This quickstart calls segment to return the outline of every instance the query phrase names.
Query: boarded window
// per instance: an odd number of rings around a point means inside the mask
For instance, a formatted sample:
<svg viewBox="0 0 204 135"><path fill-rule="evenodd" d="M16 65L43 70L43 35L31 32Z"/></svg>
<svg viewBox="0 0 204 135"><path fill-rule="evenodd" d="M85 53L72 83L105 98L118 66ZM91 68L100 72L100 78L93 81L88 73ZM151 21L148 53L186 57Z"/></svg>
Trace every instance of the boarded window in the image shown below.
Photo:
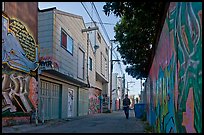
<svg viewBox="0 0 204 135"><path fill-rule="evenodd" d="M61 46L65 48L66 50L67 46L67 35L63 29L61 32Z"/></svg>

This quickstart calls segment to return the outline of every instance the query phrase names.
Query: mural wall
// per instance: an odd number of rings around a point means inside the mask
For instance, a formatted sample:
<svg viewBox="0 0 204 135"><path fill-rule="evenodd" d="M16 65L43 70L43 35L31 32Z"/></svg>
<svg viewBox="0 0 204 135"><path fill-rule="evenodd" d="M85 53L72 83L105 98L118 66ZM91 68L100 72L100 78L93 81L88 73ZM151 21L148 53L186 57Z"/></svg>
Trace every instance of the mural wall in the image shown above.
<svg viewBox="0 0 204 135"><path fill-rule="evenodd" d="M25 20L23 14L21 16L15 12L19 11L19 13L24 12L25 7L33 6L37 9L38 5L37 3L25 3L20 5L15 2L9 3L5 2L5 8L2 14L2 118L2 125L8 125L9 121L21 121L21 117L30 123L30 119L22 116L30 116L31 112L35 112L37 105L38 100L37 91L38 87L37 76L37 69L39 65L38 58L38 46L36 42L37 32L37 27L29 29L27 23L32 23L37 22L37 18L34 18L38 11L36 10L30 16L34 15L32 20ZM23 22L22 20L27 21Z"/></svg>
<svg viewBox="0 0 204 135"><path fill-rule="evenodd" d="M101 95L101 91L96 89L91 89L93 88L89 89L89 114L101 113L101 101L102 103Z"/></svg>
<svg viewBox="0 0 204 135"><path fill-rule="evenodd" d="M177 133L202 133L202 2L172 2L169 7L164 24L159 40L158 45L151 69L145 85L146 85L145 89L147 97L147 118L149 122L154 128L156 132L163 132L168 133L172 132Z"/></svg>

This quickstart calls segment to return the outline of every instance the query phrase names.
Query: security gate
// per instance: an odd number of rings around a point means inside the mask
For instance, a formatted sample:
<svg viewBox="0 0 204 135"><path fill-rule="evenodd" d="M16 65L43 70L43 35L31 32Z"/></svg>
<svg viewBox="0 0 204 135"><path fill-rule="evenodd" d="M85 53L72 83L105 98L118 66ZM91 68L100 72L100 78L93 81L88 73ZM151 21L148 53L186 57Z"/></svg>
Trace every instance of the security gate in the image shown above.
<svg viewBox="0 0 204 135"><path fill-rule="evenodd" d="M60 85L55 83L44 81L42 79L41 84L41 85L39 97L40 102L39 109L40 118L45 120L56 119L60 118L60 89Z"/></svg>

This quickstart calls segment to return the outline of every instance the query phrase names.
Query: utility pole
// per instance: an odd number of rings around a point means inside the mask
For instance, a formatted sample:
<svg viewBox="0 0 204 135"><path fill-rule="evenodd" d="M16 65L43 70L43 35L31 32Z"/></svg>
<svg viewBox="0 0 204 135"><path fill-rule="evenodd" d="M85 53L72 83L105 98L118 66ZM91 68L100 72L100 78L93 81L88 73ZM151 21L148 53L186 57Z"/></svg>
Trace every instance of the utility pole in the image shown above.
<svg viewBox="0 0 204 135"><path fill-rule="evenodd" d="M127 82L127 96L128 94L128 90L129 92L128 85L130 83L136 83L134 82L130 81L132 82Z"/></svg>
<svg viewBox="0 0 204 135"><path fill-rule="evenodd" d="M111 62L110 60L111 64L110 75L110 112L112 112L112 77L113 67L112 54L112 50L113 52L112 47L113 49L112 40L111 43L111 47L110 58Z"/></svg>
<svg viewBox="0 0 204 135"><path fill-rule="evenodd" d="M113 61L121 61L119 60L112 60L113 44L112 42L116 40L110 40L111 44L111 48L110 51L111 49L110 56L111 67L110 70L110 112L112 112L112 80L113 66Z"/></svg>

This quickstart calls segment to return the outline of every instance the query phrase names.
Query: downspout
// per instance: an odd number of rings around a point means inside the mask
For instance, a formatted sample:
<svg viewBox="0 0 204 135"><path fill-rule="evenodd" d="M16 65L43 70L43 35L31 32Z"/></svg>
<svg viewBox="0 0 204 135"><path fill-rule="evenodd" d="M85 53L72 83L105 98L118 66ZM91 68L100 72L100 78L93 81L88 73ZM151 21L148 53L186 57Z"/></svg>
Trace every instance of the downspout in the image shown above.
<svg viewBox="0 0 204 135"><path fill-rule="evenodd" d="M89 33L87 31L87 84L89 89L90 87L89 76L88 72L89 72L88 62L89 58L89 54L88 56L89 52Z"/></svg>

